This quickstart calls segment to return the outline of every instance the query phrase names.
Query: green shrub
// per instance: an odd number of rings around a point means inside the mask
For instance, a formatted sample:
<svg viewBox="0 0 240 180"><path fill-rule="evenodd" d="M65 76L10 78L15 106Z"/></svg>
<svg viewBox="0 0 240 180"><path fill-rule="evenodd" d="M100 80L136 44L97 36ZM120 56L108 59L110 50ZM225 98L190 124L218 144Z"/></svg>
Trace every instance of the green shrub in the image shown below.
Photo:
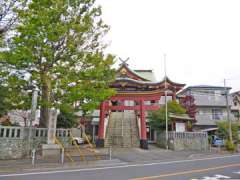
<svg viewBox="0 0 240 180"><path fill-rule="evenodd" d="M226 144L226 148L227 150L232 152L236 151L236 145L229 140L227 140L225 146Z"/></svg>
<svg viewBox="0 0 240 180"><path fill-rule="evenodd" d="M216 133L216 135L223 139L229 139L229 122L227 121L222 121L217 123L218 129ZM238 128L240 128L237 126L240 126L236 123L232 123L231 130L232 128L232 135L233 141L238 142L239 140Z"/></svg>
<svg viewBox="0 0 240 180"><path fill-rule="evenodd" d="M57 118L57 128L71 128L75 126L76 126L77 122L77 118L74 114L74 113L75 112L70 109L66 108L62 108L61 110L60 108L60 113Z"/></svg>
<svg viewBox="0 0 240 180"><path fill-rule="evenodd" d="M208 135L208 143L211 144L212 144L213 139L212 141L212 135Z"/></svg>
<svg viewBox="0 0 240 180"><path fill-rule="evenodd" d="M160 109L154 111L150 111L149 113L149 117L150 121L149 123L154 129L163 130L165 129L166 117L166 116L165 112L166 108L164 104ZM169 125L171 124L172 120L169 116L170 113L178 115L181 115L186 113L186 109L183 109L185 108L176 101L174 99L173 101L169 101L167 104L168 108L168 126Z"/></svg>

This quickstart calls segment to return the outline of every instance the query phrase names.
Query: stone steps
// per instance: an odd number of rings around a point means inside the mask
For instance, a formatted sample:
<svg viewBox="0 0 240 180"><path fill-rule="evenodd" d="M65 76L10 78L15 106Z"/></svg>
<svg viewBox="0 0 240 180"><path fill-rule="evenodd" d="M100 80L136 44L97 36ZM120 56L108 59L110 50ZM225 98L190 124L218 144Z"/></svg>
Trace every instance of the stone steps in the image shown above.
<svg viewBox="0 0 240 180"><path fill-rule="evenodd" d="M105 147L113 146L122 147L139 147L139 138L136 117L135 113L130 111L131 112L113 112L110 117L108 126L106 132L105 143Z"/></svg>

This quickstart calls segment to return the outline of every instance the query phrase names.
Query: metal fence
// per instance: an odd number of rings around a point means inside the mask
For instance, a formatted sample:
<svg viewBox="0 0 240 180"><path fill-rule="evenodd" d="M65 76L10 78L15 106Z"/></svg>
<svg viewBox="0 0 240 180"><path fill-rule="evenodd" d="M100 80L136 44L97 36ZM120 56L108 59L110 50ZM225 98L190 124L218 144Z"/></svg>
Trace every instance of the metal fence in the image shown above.
<svg viewBox="0 0 240 180"><path fill-rule="evenodd" d="M79 152L79 150L74 146L72 146L67 148L51 149L44 149L47 150L49 154L53 154L48 156L43 156L42 153L42 149L33 149L31 152L31 163L32 165L51 164L67 164L76 165L86 163L96 162L100 160L111 160L112 158L112 152L111 148L106 149L101 149L101 151L92 149L92 148L81 147Z"/></svg>

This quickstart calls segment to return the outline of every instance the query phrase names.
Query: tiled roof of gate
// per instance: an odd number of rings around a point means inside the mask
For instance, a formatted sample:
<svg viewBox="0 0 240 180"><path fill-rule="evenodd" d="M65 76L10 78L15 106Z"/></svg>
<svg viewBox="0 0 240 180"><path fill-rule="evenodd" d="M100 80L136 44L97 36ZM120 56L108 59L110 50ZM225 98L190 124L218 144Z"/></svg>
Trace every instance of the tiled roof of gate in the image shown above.
<svg viewBox="0 0 240 180"><path fill-rule="evenodd" d="M134 72L145 79L146 79L152 82L156 82L157 81L155 77L155 75L153 71L154 70L134 70Z"/></svg>

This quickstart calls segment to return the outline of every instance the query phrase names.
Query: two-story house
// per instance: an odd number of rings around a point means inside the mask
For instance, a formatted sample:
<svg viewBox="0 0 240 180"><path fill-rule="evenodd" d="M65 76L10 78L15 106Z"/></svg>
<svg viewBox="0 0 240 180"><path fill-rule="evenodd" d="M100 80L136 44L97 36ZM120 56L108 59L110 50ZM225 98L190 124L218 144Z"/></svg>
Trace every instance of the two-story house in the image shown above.
<svg viewBox="0 0 240 180"><path fill-rule="evenodd" d="M195 104L197 108L196 118L196 122L194 126L194 130L203 130L212 129L216 128L216 123L222 120L227 120L227 102L226 93L230 91L231 89L230 87L214 86L202 85L198 85L200 86L190 86L183 90L177 95L180 97L186 95L190 95L194 97L195 101ZM232 104L232 102L230 95L228 99L229 107L230 108ZM231 113L229 117L233 119L233 115Z"/></svg>
<svg viewBox="0 0 240 180"><path fill-rule="evenodd" d="M240 91L236 91L238 92L231 93L231 96L233 103L231 107L231 111L233 114L235 118L239 123L240 121Z"/></svg>

